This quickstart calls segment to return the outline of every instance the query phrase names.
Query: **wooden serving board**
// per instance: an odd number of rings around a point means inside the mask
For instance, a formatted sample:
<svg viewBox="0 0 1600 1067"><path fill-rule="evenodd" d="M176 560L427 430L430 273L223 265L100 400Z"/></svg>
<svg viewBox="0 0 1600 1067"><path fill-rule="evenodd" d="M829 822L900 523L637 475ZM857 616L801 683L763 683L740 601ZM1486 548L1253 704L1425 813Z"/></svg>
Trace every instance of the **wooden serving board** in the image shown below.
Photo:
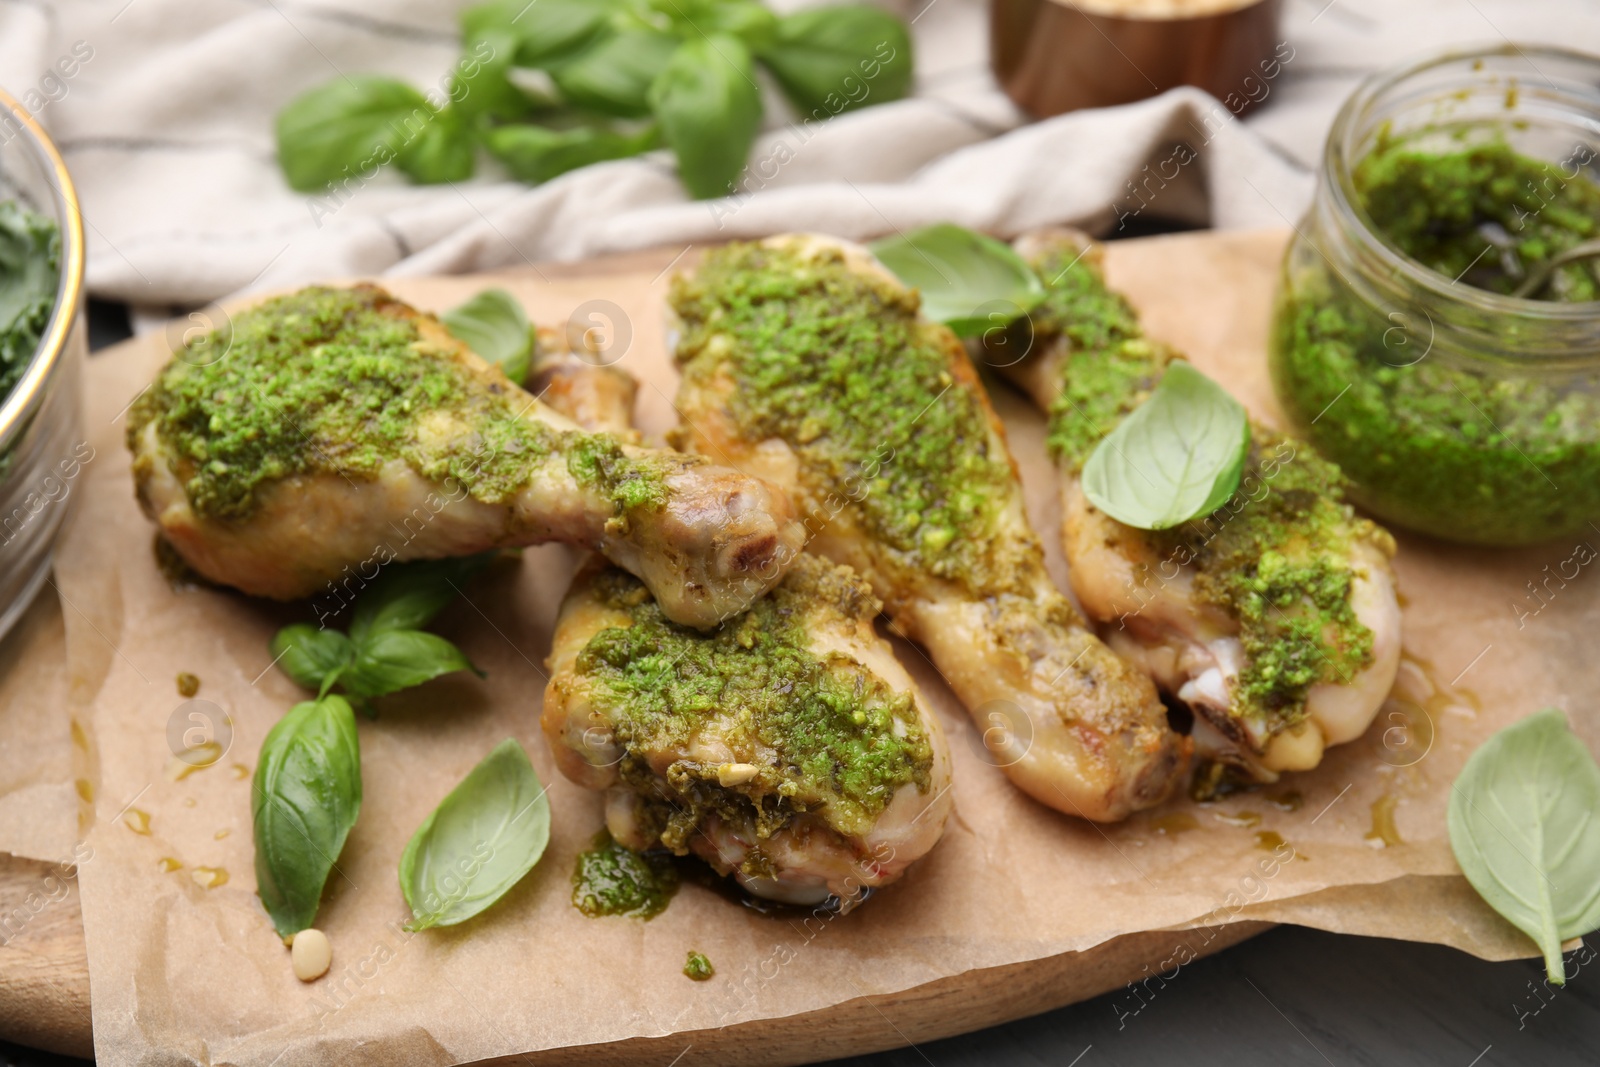
<svg viewBox="0 0 1600 1067"><path fill-rule="evenodd" d="M819 1010L600 1044L571 1044L504 1060L528 1063L662 1063L693 1047L697 1063L798 1063L936 1039L1055 1008L1107 992L1170 964L1180 936L1169 930L1147 930L1112 938L1088 948L997 966L980 966L892 993L841 996ZM1130 289L1150 333L1196 355L1223 352L1248 354L1261 375L1225 384L1257 413L1274 410L1264 365L1269 308L1286 233L1196 234L1125 242L1109 248L1112 282L1139 279ZM34 917L14 936L0 938L0 1037L79 1056L92 1054L89 973L76 884L40 909L31 904L56 865L0 854L0 917L24 907ZM477 288L506 283L526 288L544 281L592 280L595 294L656 291L666 271L693 258L689 249L669 248L571 265L542 265L511 273L470 278L395 280L398 293L425 307L447 307ZM1235 907L1223 925L1184 934L1191 959L1237 943L1273 925ZM1055 541L1052 489L1047 482L1029 485L1029 506L1047 542ZM641 425L657 431L673 420L670 399L663 391L641 392ZM1027 410L1019 397L996 396L1002 415ZM1019 427L1012 434L1038 449L1038 430ZM1414 873L1440 877L1448 872L1421 870ZM1323 918L1316 924L1338 928L1340 923ZM51 613L48 625L60 626L59 613ZM1382 877L1365 879L1375 890Z"/></svg>
<svg viewBox="0 0 1600 1067"><path fill-rule="evenodd" d="M508 1064L663 1063L692 1045L699 1063L804 1063L923 1042L988 1027L1097 996L1156 971L1173 954L1173 934L1148 932L1117 938L1084 952L1070 953L1015 965L978 970L893 995L854 998L820 1012L703 1032L599 1046L584 1046L533 1057L519 1056L492 1062ZM29 1046L86 1058L93 1056L88 962L76 885L69 881L67 895L51 902L19 935L0 947L0 1037ZM0 915L24 906L54 872L54 864L0 855ZM1210 955L1272 927L1271 923L1241 922L1205 932L1213 938L1199 954Z"/></svg>

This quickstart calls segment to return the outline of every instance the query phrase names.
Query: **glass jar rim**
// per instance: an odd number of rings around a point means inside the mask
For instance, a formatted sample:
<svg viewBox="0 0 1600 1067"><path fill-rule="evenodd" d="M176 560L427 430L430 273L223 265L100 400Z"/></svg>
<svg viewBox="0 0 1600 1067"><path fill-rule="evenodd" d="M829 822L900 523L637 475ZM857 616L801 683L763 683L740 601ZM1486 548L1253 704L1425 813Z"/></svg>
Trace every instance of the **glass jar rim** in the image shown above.
<svg viewBox="0 0 1600 1067"><path fill-rule="evenodd" d="M0 89L0 118L19 124L19 140L49 180L61 242L61 262L56 297L49 322L25 370L8 395L0 398L0 452L23 432L46 394L45 386L62 357L70 333L75 324L83 290L85 266L85 244L81 209L75 186L56 147L34 117L12 96Z"/></svg>
<svg viewBox="0 0 1600 1067"><path fill-rule="evenodd" d="M1590 323L1600 316L1600 300L1579 302L1550 301L1508 295L1461 284L1394 249L1382 239L1354 192L1352 156L1362 117L1391 91L1427 71L1453 64L1499 57L1520 58L1537 74L1537 57L1588 66L1595 71L1595 84L1600 86L1600 56L1574 49L1551 46L1518 45L1509 41L1498 44L1455 46L1434 52L1407 64L1375 73L1362 81L1337 112L1324 147L1322 180L1340 217L1353 221L1364 253L1376 259L1389 275L1431 296L1451 304L1555 323ZM1595 122L1600 124L1600 103L1592 112Z"/></svg>

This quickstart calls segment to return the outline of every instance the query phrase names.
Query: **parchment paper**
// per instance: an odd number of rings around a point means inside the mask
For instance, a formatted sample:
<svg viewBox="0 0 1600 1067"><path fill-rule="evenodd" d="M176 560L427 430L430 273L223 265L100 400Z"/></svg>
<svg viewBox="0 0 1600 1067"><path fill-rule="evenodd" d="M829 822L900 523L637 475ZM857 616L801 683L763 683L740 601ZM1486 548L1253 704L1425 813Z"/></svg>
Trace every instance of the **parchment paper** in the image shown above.
<svg viewBox="0 0 1600 1067"><path fill-rule="evenodd" d="M91 859L80 874L91 965L96 1050L102 1064L440 1064L781 1017L989 967L1086 948L1127 933L1259 919L1446 943L1492 959L1531 954L1531 947L1476 899L1455 871L1443 822L1449 781L1486 733L1550 703L1566 707L1590 746L1600 745L1590 702L1600 670L1579 641L1600 622L1600 578L1580 574L1519 629L1523 585L1572 554L1572 545L1515 553L1470 552L1404 537L1399 561L1411 686L1430 690L1434 737L1425 750L1382 720L1361 740L1331 751L1319 770L1205 807L1184 800L1106 828L1062 816L1027 799L978 757L975 731L919 653L899 647L950 732L955 760L955 810L942 843L896 884L847 917L806 922L757 915L693 884L656 920L586 919L569 905L572 861L601 824L599 796L572 786L555 771L536 724L552 618L575 557L566 548L544 547L482 577L437 626L489 672L486 682L452 677L382 702L381 718L359 724L366 799L317 919L334 943L333 972L313 985L299 983L253 892L248 775L266 729L303 694L270 662L268 638L297 611L211 590L174 591L153 564L152 528L135 507L121 437L123 408L166 357L158 343L140 343L91 364L90 424L103 459L88 469L83 512L60 556L62 591L106 637L105 650L74 642L72 671L99 760ZM555 819L548 853L527 880L489 912L464 926L409 936L395 872L402 847L422 818L496 741L519 737L548 785ZM1109 276L1143 308L1150 332L1180 346L1264 418L1274 418L1264 367L1266 317L1281 235L1208 235L1112 245ZM655 433L672 424L673 376L662 348L660 302L667 280L649 270L546 280L533 271L498 277L395 281L397 294L430 309L448 308L489 283L510 287L538 322L561 322L589 299L614 301L631 321L632 343L622 365L642 378L641 425ZM218 764L175 781L165 774L178 671L192 671L231 723L231 745ZM1029 487L1030 507L1059 568L1053 479L1041 447L1042 422L1015 393L994 388ZM1373 802L1391 796L1402 845L1368 840ZM719 973L703 985L680 975L687 949L705 951ZM1297 859L1274 865L1256 836L1270 830L1294 846ZM227 883L203 889L199 869L226 870Z"/></svg>

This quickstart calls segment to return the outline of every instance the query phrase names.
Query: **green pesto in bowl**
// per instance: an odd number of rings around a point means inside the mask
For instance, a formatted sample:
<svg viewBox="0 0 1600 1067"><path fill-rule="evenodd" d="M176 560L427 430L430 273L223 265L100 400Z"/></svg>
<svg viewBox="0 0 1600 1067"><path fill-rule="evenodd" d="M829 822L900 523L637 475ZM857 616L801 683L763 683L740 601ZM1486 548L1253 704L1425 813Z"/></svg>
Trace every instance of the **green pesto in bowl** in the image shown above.
<svg viewBox="0 0 1600 1067"><path fill-rule="evenodd" d="M60 279L60 234L55 222L26 208L14 200L0 201L0 402L9 395L31 362L51 316Z"/></svg>

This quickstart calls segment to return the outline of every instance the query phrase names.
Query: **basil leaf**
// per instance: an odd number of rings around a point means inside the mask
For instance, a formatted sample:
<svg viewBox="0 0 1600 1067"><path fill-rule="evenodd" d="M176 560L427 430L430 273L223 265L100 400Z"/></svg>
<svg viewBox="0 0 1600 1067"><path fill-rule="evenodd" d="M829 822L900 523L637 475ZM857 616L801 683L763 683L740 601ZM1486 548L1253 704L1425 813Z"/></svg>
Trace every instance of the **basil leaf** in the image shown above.
<svg viewBox="0 0 1600 1067"><path fill-rule="evenodd" d="M1453 786L1447 818L1452 849L1464 874L1477 892L1494 910L1533 939L1543 953L1549 982L1564 983L1561 942L1600 929L1600 781L1600 767L1558 709L1545 709L1497 732L1472 754Z"/></svg>
<svg viewBox="0 0 1600 1067"><path fill-rule="evenodd" d="M369 635L357 645L354 662L340 675L339 682L355 696L369 699L416 686L444 674L465 670L477 671L463 652L445 638L421 630L387 630Z"/></svg>
<svg viewBox="0 0 1600 1067"><path fill-rule="evenodd" d="M275 661L298 685L321 694L355 658L354 646L344 634L330 629L319 629L309 624L301 623L281 628L273 638L269 647Z"/></svg>
<svg viewBox="0 0 1600 1067"><path fill-rule="evenodd" d="M467 39L464 44L464 53L456 68L450 89L451 105L470 126L486 116L505 121L520 119L532 109L533 102L528 93L510 80L510 72L518 44L514 35L504 30L488 30L476 39Z"/></svg>
<svg viewBox="0 0 1600 1067"><path fill-rule="evenodd" d="M1181 360L1170 365L1154 393L1099 443L1083 467L1082 482L1084 492L1097 508L1126 525L1153 530L1165 529L1216 510L1237 490L1249 445L1249 424L1243 407L1208 377Z"/></svg>
<svg viewBox="0 0 1600 1067"><path fill-rule="evenodd" d="M996 316L1008 322L1029 312L1043 299L1046 289L1034 270L1009 246L990 237L945 222L874 243L869 247L879 261L907 285L919 289L924 316L945 323L962 338L975 337L997 325Z"/></svg>
<svg viewBox="0 0 1600 1067"><path fill-rule="evenodd" d="M606 30L608 21L618 4L609 0L494 0L465 9L461 16L463 42L474 42L494 33L503 33L515 42L514 62L519 66L541 67L551 60L570 54L589 43Z"/></svg>
<svg viewBox="0 0 1600 1067"><path fill-rule="evenodd" d="M549 839L550 811L547 796L522 746L509 737L490 752L422 823L404 850L398 871L402 891L414 918L405 928L412 931L458 924L486 910L525 876L541 858Z"/></svg>
<svg viewBox="0 0 1600 1067"><path fill-rule="evenodd" d="M738 38L721 33L684 42L672 56L665 70L650 88L649 99L669 144L677 155L681 180L695 198L704 199L728 196L743 170L762 118L762 101L756 84L749 50Z"/></svg>
<svg viewBox="0 0 1600 1067"><path fill-rule="evenodd" d="M867 5L843 5L808 9L780 18L774 42L758 54L801 117L821 119L870 104L904 98L912 86L913 60L911 40L904 22L889 13Z"/></svg>
<svg viewBox="0 0 1600 1067"><path fill-rule="evenodd" d="M397 167L421 184L438 184L465 180L471 177L475 164L475 142L470 130L456 111L449 107L433 113L417 133L400 146L396 161Z"/></svg>
<svg viewBox="0 0 1600 1067"><path fill-rule="evenodd" d="M462 586L486 566L494 556L493 551L468 557L393 564L357 598L349 629L350 639L358 646L365 644L371 635L384 631L421 629L460 594Z"/></svg>
<svg viewBox="0 0 1600 1067"><path fill-rule="evenodd" d="M503 162L516 178L531 182L543 182L575 169L595 163L638 155L659 145L660 129L653 124L634 134L618 133L602 127L591 126L560 130L531 125L506 125L485 132L484 139L489 151Z"/></svg>
<svg viewBox="0 0 1600 1067"><path fill-rule="evenodd" d="M779 34L779 18L760 3L735 0L714 5L708 17L702 24L707 32L721 32L738 36L756 53L775 45Z"/></svg>
<svg viewBox="0 0 1600 1067"><path fill-rule="evenodd" d="M533 348L533 330L520 303L503 289L487 289L439 317L451 334L488 362L497 364L513 382L522 385L528 376Z"/></svg>
<svg viewBox="0 0 1600 1067"><path fill-rule="evenodd" d="M427 116L433 113L425 97L410 85L394 79L369 75L357 75L338 79L305 92L289 103L277 116L276 129L279 162L290 185L298 191L307 192L322 190L329 183L387 162L396 156L406 135L403 123L414 118L419 110Z"/></svg>
<svg viewBox="0 0 1600 1067"><path fill-rule="evenodd" d="M571 105L622 117L641 117L649 114L648 90L679 46L679 40L671 35L650 30L630 30L598 41L570 60L552 68L551 77Z"/></svg>
<svg viewBox="0 0 1600 1067"><path fill-rule="evenodd" d="M251 787L258 893L279 935L286 936L312 926L324 886L358 814L362 798L358 737L351 705L338 695L296 705L267 733Z"/></svg>

